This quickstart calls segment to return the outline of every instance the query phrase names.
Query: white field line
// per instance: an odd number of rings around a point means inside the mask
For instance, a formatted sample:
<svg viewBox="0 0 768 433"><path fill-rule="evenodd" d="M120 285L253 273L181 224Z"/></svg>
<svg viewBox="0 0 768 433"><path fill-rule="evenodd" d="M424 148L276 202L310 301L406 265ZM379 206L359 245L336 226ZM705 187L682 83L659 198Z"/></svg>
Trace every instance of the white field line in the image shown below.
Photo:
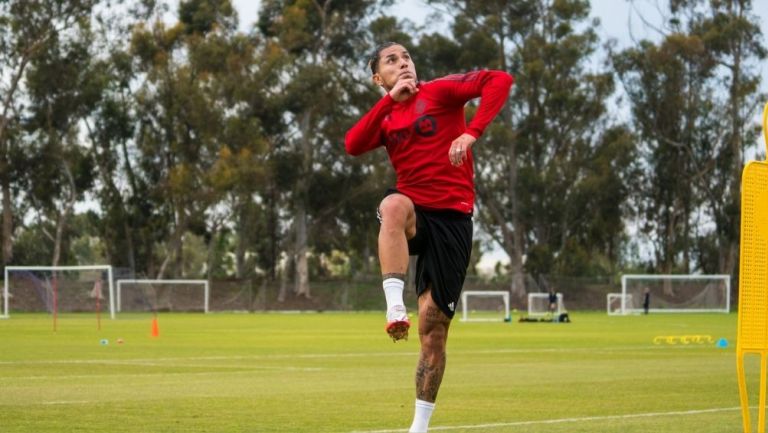
<svg viewBox="0 0 768 433"><path fill-rule="evenodd" d="M56 405L75 404L89 404L94 403L93 401L83 400L71 400L69 401L49 401L40 403L40 404L45 405Z"/></svg>
<svg viewBox="0 0 768 433"><path fill-rule="evenodd" d="M406 352L373 352L339 353L296 354L241 355L225 356L179 357L151 358L127 360L101 359L61 360L32 360L0 361L0 365L60 364L81 364L128 365L148 365L152 363L159 365L163 362L210 361L259 360L310 359L326 359L372 357L388 357L415 356L419 354L415 350ZM465 351L457 350L448 352L451 355L527 354L546 353L608 353L655 350L713 349L713 347L697 345L683 345L679 346L635 346L604 348L549 348L477 350Z"/></svg>
<svg viewBox="0 0 768 433"><path fill-rule="evenodd" d="M471 430L474 429L483 429L507 427L516 427L538 425L546 425L570 423L581 423L593 421L621 420L626 419L663 417L676 416L689 416L710 413L727 412L741 410L741 407L731 407L727 408L716 408L697 410L643 413L616 415L596 416L565 418L545 420L521 421L516 422L498 423L480 424L456 426L430 426L429 431ZM355 431L351 433L394 433L407 432L409 429L386 429L382 430Z"/></svg>
<svg viewBox="0 0 768 433"><path fill-rule="evenodd" d="M314 372L326 370L325 368L306 367L292 367L288 366L278 367L261 366L235 367L228 367L237 371L218 371L196 372L165 372L124 374L126 373L79 375L47 375L25 376L10 376L0 377L0 383L6 382L15 382L20 380L83 379L126 377L156 377L160 375L164 377L169 376L216 376L228 374L235 374L250 373L261 370L293 372ZM157 364L157 366L167 367L167 364ZM187 365L178 365L177 367L191 367ZM216 368L218 367L202 366L206 368ZM137 364L140 365L150 365L148 364Z"/></svg>

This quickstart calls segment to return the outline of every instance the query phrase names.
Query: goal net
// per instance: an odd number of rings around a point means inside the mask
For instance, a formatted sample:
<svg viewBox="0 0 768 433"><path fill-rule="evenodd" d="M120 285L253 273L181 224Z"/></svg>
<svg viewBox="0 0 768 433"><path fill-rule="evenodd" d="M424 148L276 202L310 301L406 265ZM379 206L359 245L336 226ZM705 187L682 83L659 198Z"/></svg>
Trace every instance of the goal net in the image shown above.
<svg viewBox="0 0 768 433"><path fill-rule="evenodd" d="M108 265L95 266L6 266L4 272L4 283L2 295L2 317L9 317L11 311L18 312L47 312L55 315L59 313L94 312L109 311L110 317L114 319L114 296L112 267Z"/></svg>
<svg viewBox="0 0 768 433"><path fill-rule="evenodd" d="M648 313L696 313L707 312L730 313L730 275L642 275L632 274L622 276L622 302L620 314L634 314L643 312L646 293L648 297Z"/></svg>
<svg viewBox="0 0 768 433"><path fill-rule="evenodd" d="M162 279L119 279L117 283L117 312L156 312L160 311L173 312L209 312L209 305L210 293L208 280Z"/></svg>
<svg viewBox="0 0 768 433"><path fill-rule="evenodd" d="M556 293L557 301L553 309L551 308L549 300L549 293L528 293L528 317L541 317L550 315L554 315L558 316L566 311L564 306L562 293Z"/></svg>
<svg viewBox="0 0 768 433"><path fill-rule="evenodd" d="M607 311L608 315L622 315L622 301L624 297L621 293L607 293ZM632 295L628 295L628 301L624 304L632 305Z"/></svg>
<svg viewBox="0 0 768 433"><path fill-rule="evenodd" d="M462 321L468 322L471 321L511 321L510 309L509 292L505 291L468 291L462 291L461 305L462 307Z"/></svg>

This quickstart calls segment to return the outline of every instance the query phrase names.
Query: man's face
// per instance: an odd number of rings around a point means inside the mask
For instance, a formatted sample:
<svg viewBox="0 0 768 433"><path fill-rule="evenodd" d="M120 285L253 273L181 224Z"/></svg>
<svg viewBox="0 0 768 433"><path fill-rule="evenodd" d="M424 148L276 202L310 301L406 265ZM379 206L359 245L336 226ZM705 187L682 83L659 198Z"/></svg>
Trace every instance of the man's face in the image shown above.
<svg viewBox="0 0 768 433"><path fill-rule="evenodd" d="M407 50L402 45L393 45L382 50L379 56L377 72L373 75L373 79L376 84L384 87L387 91L391 90L398 81L404 79L410 79L417 82L415 66Z"/></svg>

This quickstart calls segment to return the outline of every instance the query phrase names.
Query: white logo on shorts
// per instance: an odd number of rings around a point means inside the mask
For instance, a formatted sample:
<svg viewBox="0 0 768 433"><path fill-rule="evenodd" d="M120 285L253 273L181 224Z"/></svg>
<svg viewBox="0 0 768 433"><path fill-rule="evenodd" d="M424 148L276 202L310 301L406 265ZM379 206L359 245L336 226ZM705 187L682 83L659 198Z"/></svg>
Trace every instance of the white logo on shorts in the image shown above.
<svg viewBox="0 0 768 433"><path fill-rule="evenodd" d="M452 302L448 304L449 309L452 311L456 310L455 309L455 304L456 303Z"/></svg>

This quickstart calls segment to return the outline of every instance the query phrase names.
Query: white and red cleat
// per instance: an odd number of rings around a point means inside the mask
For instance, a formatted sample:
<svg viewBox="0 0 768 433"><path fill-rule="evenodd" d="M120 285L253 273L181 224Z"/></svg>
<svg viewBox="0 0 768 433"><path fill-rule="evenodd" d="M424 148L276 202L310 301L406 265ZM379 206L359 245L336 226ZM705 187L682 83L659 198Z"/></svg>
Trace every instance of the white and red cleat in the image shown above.
<svg viewBox="0 0 768 433"><path fill-rule="evenodd" d="M401 305L395 305L389 310L388 310L386 315L387 319L387 324L385 329L388 335L392 338L393 342L400 340L408 340L408 333L410 326L410 322L407 315L405 306Z"/></svg>

